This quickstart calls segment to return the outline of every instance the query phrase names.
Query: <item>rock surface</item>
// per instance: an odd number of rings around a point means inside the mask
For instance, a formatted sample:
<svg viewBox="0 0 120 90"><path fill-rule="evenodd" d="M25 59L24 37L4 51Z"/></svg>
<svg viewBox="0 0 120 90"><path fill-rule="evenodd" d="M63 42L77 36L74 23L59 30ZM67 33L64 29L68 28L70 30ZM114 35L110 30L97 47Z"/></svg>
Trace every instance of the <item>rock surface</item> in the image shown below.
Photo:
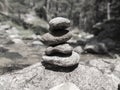
<svg viewBox="0 0 120 90"><path fill-rule="evenodd" d="M67 83L63 83L52 88L49 90L79 90L79 88L74 84L70 82L65 82Z"/></svg>
<svg viewBox="0 0 120 90"><path fill-rule="evenodd" d="M120 79L113 74L112 73L110 74L103 73L97 68L93 66L79 64L79 65L74 71L65 73L66 72L62 72L56 71L58 72L48 70L44 68L41 64L42 63L38 63L36 64L19 71L12 73L1 76L0 77L0 85L3 89L1 90L48 90L53 87L62 83L68 82L72 82L73 83L77 86L78 86L80 90L118 90L118 84L120 83ZM95 60L98 61L99 63L99 60ZM102 64L101 62L100 64Z"/></svg>
<svg viewBox="0 0 120 90"><path fill-rule="evenodd" d="M47 45L54 45L64 43L70 39L71 39L72 35L70 32L66 34L61 36L54 36L48 33L43 35L41 39L42 42Z"/></svg>
<svg viewBox="0 0 120 90"><path fill-rule="evenodd" d="M45 52L46 55L51 55L57 53L67 54L71 54L73 49L69 44L63 44L53 47L48 47Z"/></svg>
<svg viewBox="0 0 120 90"><path fill-rule="evenodd" d="M49 23L50 27L50 31L57 30L63 30L69 27L70 27L70 20L62 17L58 17L56 18L55 18L51 20L50 21Z"/></svg>
<svg viewBox="0 0 120 90"><path fill-rule="evenodd" d="M79 63L80 59L79 53L78 55L76 52L72 52L72 54L73 55L64 57L58 56L47 56L45 55L41 58L43 58L43 62L50 63L51 64L60 66L65 67L73 66Z"/></svg>

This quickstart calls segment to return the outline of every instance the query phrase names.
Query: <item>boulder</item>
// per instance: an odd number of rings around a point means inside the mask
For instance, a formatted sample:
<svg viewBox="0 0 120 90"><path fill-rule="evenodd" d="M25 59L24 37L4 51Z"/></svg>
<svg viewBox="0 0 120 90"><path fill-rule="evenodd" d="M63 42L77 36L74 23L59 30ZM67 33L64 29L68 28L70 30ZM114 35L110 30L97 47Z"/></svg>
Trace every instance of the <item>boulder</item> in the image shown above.
<svg viewBox="0 0 120 90"><path fill-rule="evenodd" d="M100 26L102 29L102 31L97 35L97 39L102 40L107 39L105 38L109 38L113 40L114 41L119 41L120 39L120 29L119 31L120 27L120 20L118 19L110 19L112 20L108 20L102 23Z"/></svg>
<svg viewBox="0 0 120 90"><path fill-rule="evenodd" d="M43 46L44 44L40 41L37 40L32 42L32 46Z"/></svg>
<svg viewBox="0 0 120 90"><path fill-rule="evenodd" d="M42 42L47 45L55 45L59 44L64 43L70 39L71 39L72 36L71 32L68 32L67 34L60 36L55 36L51 34L48 33L43 35L41 39Z"/></svg>
<svg viewBox="0 0 120 90"><path fill-rule="evenodd" d="M82 46L85 46L87 42L87 39L79 39L81 40L77 40L77 43Z"/></svg>
<svg viewBox="0 0 120 90"><path fill-rule="evenodd" d="M46 55L51 55L57 53L67 54L71 54L73 49L69 44L63 44L53 47L48 47L45 52Z"/></svg>
<svg viewBox="0 0 120 90"><path fill-rule="evenodd" d="M17 28L13 27L9 30L6 30L6 32L10 35L19 34L19 30Z"/></svg>
<svg viewBox="0 0 120 90"><path fill-rule="evenodd" d="M65 82L67 83L63 83L54 87L48 90L80 90L76 85L70 82Z"/></svg>
<svg viewBox="0 0 120 90"><path fill-rule="evenodd" d="M107 38L101 41L101 42L105 44L109 51L113 50L115 48L116 44L116 42L109 38Z"/></svg>
<svg viewBox="0 0 120 90"><path fill-rule="evenodd" d="M88 52L88 53L101 54L107 54L108 53L108 49L104 43L101 43L96 41L92 41L92 42L85 45L84 50Z"/></svg>
<svg viewBox="0 0 120 90"><path fill-rule="evenodd" d="M21 37L17 34L13 34L15 35L10 35L8 36L12 39L21 39Z"/></svg>
<svg viewBox="0 0 120 90"><path fill-rule="evenodd" d="M18 52L14 52L11 51L7 52L3 55L3 56L12 60L17 60L25 58L23 56L23 55Z"/></svg>
<svg viewBox="0 0 120 90"><path fill-rule="evenodd" d="M7 25L2 25L0 26L0 30L7 30L11 28L11 26L6 24Z"/></svg>
<svg viewBox="0 0 120 90"><path fill-rule="evenodd" d="M0 45L0 53L5 53L9 51L9 49L8 49L2 45Z"/></svg>
<svg viewBox="0 0 120 90"><path fill-rule="evenodd" d="M83 50L81 46L78 46L74 48L74 51L78 53L79 54L80 54L84 51Z"/></svg>
<svg viewBox="0 0 120 90"><path fill-rule="evenodd" d="M13 65L14 63L15 62L11 60L11 59L3 57L1 57L0 60L0 75L1 73L1 68L9 67Z"/></svg>
<svg viewBox="0 0 120 90"><path fill-rule="evenodd" d="M44 55L43 58L42 56L43 62L48 63L59 66L64 67L66 67L73 66L79 63L80 59L79 53L78 55L76 52L72 52L72 54L73 55L64 57L56 56L48 56Z"/></svg>
<svg viewBox="0 0 120 90"><path fill-rule="evenodd" d="M103 31L102 26L101 28L102 23L100 21L98 24L97 22L94 26L93 24L93 27L91 31L91 33L95 35L96 36L101 32Z"/></svg>
<svg viewBox="0 0 120 90"><path fill-rule="evenodd" d="M8 38L9 40L8 34L4 31L6 30L0 30L0 44L4 44L8 42L9 41Z"/></svg>
<svg viewBox="0 0 120 90"><path fill-rule="evenodd" d="M77 40L73 39L71 39L66 42L71 45L76 45L77 44Z"/></svg>
<svg viewBox="0 0 120 90"><path fill-rule="evenodd" d="M24 42L20 39L12 39L12 41L16 44L24 44Z"/></svg>
<svg viewBox="0 0 120 90"><path fill-rule="evenodd" d="M69 27L70 27L70 20L62 17L56 17L58 18L53 18L55 19L50 20L49 24L50 26L50 30L49 28L50 31L59 30L63 30Z"/></svg>

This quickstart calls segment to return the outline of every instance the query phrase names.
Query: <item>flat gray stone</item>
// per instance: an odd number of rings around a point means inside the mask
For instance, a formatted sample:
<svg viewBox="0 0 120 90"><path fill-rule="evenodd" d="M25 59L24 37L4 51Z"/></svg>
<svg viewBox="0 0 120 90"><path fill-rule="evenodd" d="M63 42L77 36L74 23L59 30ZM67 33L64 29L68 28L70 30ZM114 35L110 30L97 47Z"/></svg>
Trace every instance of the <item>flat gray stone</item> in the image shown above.
<svg viewBox="0 0 120 90"><path fill-rule="evenodd" d="M51 55L57 53L67 54L71 54L73 49L69 44L61 44L63 45L59 45L54 47L48 47L45 52L46 55Z"/></svg>
<svg viewBox="0 0 120 90"><path fill-rule="evenodd" d="M67 34L60 36L53 36L52 34L48 33L44 34L41 39L42 42L47 45L55 45L59 44L64 43L70 39L71 39L72 35L71 32L68 32Z"/></svg>
<svg viewBox="0 0 120 90"><path fill-rule="evenodd" d="M78 55L76 52L72 52L72 55L70 56L65 57L55 56L48 56L44 55L43 58L42 56L43 62L49 63L55 65L65 67L73 66L79 63L80 59L79 53Z"/></svg>
<svg viewBox="0 0 120 90"><path fill-rule="evenodd" d="M70 20L66 18L60 17L56 17L58 18L55 18L51 20L50 21L49 23L50 27L50 31L57 30L63 30L69 27L70 27Z"/></svg>

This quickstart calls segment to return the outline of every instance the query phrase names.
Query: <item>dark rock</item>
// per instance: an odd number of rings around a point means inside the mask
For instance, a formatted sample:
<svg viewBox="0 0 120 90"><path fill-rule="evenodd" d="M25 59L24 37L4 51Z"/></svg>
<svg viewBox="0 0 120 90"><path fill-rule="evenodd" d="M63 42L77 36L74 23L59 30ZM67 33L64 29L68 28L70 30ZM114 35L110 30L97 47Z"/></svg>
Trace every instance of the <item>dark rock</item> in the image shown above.
<svg viewBox="0 0 120 90"><path fill-rule="evenodd" d="M5 46L0 46L0 53L5 53L9 51L10 50L4 47Z"/></svg>
<svg viewBox="0 0 120 90"><path fill-rule="evenodd" d="M109 38L115 41L117 40L118 42L120 39L120 20L118 20L112 19L114 20L109 20L102 23L101 25L102 31L98 34L97 38L98 40L102 40L108 38Z"/></svg>
<svg viewBox="0 0 120 90"><path fill-rule="evenodd" d="M120 90L120 84L118 84L118 90Z"/></svg>
<svg viewBox="0 0 120 90"><path fill-rule="evenodd" d="M113 39L107 38L101 41L101 42L105 44L109 51L111 51L115 48L116 44L115 41L111 40Z"/></svg>
<svg viewBox="0 0 120 90"><path fill-rule="evenodd" d="M108 52L108 50L105 44L103 43L102 43L95 41L91 41L91 42L86 44L84 48L84 50L88 52L88 53L101 54L107 54Z"/></svg>
<svg viewBox="0 0 120 90"><path fill-rule="evenodd" d="M57 36L61 36L66 34L70 31L66 30L57 30L50 32L52 35Z"/></svg>
<svg viewBox="0 0 120 90"><path fill-rule="evenodd" d="M87 40L85 39L79 39L81 40L77 40L77 43L80 45L85 46L87 42Z"/></svg>
<svg viewBox="0 0 120 90"><path fill-rule="evenodd" d="M102 23L100 22L98 23L97 23L94 25L93 26L91 33L95 35L96 36L101 32L103 31L102 26L101 28Z"/></svg>

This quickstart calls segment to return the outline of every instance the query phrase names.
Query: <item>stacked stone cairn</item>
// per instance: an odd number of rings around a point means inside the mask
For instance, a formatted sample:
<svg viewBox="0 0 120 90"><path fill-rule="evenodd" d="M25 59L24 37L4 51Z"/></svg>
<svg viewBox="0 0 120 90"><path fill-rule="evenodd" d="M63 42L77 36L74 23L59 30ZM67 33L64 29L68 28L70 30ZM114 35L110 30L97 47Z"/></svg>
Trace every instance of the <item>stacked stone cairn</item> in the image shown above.
<svg viewBox="0 0 120 90"><path fill-rule="evenodd" d="M45 52L45 53L42 58L43 60L43 62L53 65L59 66L62 67L68 67L76 65L79 63L80 57L78 53L74 52L72 47L68 44L67 43L68 40L72 38L72 33L68 30L67 30L70 26L70 20L67 19L62 17L57 17L53 19L49 22L50 27L49 29L49 33L44 34L41 39L42 42L48 46L48 47Z"/></svg>

